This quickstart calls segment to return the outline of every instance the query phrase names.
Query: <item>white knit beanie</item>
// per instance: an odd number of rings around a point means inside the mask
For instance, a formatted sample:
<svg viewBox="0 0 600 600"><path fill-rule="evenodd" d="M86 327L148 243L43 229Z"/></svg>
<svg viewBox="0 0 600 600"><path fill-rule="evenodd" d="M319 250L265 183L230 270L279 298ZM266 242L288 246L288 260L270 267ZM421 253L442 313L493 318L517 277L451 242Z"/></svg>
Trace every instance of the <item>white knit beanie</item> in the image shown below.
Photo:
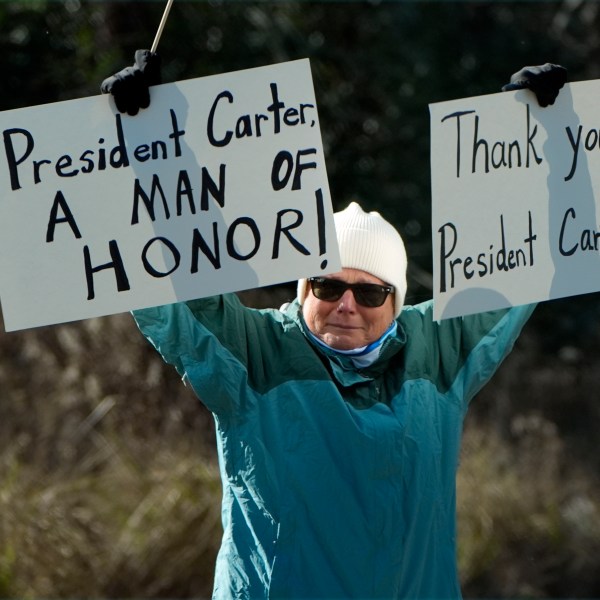
<svg viewBox="0 0 600 600"><path fill-rule="evenodd" d="M404 304L407 286L406 280L407 258L403 241L397 230L377 212L365 213L358 203L353 202L344 210L334 214L335 225L342 267L362 270L395 287L395 318L399 315ZM298 281L297 294L298 302L302 304L308 292L308 283L305 278Z"/></svg>

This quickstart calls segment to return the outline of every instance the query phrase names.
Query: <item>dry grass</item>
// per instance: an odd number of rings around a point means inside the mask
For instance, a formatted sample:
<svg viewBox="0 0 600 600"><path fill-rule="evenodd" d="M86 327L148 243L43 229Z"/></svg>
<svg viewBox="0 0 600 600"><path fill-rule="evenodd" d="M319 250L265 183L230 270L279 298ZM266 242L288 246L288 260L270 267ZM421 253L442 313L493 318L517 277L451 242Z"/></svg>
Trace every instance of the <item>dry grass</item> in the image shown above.
<svg viewBox="0 0 600 600"><path fill-rule="evenodd" d="M130 316L123 315L81 323L0 336L0 586L0 597L24 598L93 597L201 597L210 595L215 555L220 539L220 484L214 453L209 451L214 436L210 417L172 369L162 364L155 352L137 331Z"/></svg>
<svg viewBox="0 0 600 600"><path fill-rule="evenodd" d="M458 477L459 564L466 597L528 598L569 597L591 597L600 592L597 570L597 558L600 552L600 491L592 478L571 465L555 426L536 414L515 419L512 444L492 431L472 426L465 431L462 463Z"/></svg>
<svg viewBox="0 0 600 600"><path fill-rule="evenodd" d="M0 596L25 598L88 597L205 597L210 595L215 554L220 538L220 484L217 470L212 460L205 461L190 449L176 451L147 448L144 456L133 457L128 452L113 448L112 456L99 468L84 472L42 473L33 466L22 465L8 455L4 455L0 468L0 524Z"/></svg>

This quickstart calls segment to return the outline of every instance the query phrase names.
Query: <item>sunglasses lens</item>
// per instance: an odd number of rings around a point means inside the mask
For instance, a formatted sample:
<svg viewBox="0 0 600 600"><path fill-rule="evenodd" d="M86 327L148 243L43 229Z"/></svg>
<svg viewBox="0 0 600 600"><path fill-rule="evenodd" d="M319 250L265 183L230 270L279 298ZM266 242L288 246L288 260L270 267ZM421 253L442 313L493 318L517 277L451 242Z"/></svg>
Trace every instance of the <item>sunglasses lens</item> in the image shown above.
<svg viewBox="0 0 600 600"><path fill-rule="evenodd" d="M339 300L342 296L346 288L344 284L336 280L320 279L321 278L311 280L311 286L313 293L317 299L331 302Z"/></svg>
<svg viewBox="0 0 600 600"><path fill-rule="evenodd" d="M354 295L357 302L362 305L368 307L379 307L384 303L388 294L387 290L384 288L375 284L366 284L354 287Z"/></svg>

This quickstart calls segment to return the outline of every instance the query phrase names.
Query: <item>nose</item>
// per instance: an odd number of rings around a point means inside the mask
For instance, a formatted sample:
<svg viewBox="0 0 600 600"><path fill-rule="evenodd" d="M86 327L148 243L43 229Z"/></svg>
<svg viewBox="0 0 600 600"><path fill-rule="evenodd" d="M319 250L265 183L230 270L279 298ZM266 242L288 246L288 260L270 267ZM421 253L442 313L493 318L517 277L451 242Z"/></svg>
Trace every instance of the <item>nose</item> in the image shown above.
<svg viewBox="0 0 600 600"><path fill-rule="evenodd" d="M338 312L346 312L350 313L355 312L356 308L356 301L353 293L351 289L347 289L342 296L339 301L337 308Z"/></svg>

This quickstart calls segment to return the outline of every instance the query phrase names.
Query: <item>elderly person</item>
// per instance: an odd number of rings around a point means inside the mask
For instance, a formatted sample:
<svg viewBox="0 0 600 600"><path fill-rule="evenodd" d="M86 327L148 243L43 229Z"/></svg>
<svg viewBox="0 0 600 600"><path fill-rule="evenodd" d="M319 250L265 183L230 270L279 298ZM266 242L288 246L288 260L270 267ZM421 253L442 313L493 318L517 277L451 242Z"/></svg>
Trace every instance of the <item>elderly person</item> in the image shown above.
<svg viewBox="0 0 600 600"><path fill-rule="evenodd" d="M168 363L172 363L215 416L223 487L223 538L215 575L215 598L460 598L455 556L455 480L463 421L470 399L492 375L510 349L533 308L525 307L434 323L431 301L414 307L404 306L406 257L401 237L392 225L375 212L366 213L356 202L334 216L343 268L338 274L299 281L297 299L283 311L247 309L231 294L134 312L139 327Z"/></svg>
<svg viewBox="0 0 600 600"><path fill-rule="evenodd" d="M224 534L216 565L214 598L461 598L456 564L455 483L463 422L470 400L492 375L509 352L534 307L528 306L436 322L432 318L432 301L405 307L407 258L400 233L377 212L367 212L355 202L334 215L342 267L339 273L299 280L296 300L281 310L245 308L233 293L133 312L139 328L214 414L223 490L222 511Z"/></svg>

